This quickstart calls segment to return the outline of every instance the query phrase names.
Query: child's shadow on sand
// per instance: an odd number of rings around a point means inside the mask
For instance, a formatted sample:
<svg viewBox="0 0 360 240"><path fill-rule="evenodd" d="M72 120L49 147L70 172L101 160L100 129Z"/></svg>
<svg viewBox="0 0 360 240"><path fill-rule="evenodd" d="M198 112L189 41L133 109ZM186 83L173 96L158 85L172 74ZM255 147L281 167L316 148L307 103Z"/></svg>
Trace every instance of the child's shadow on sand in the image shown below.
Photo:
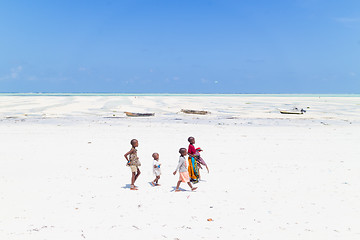
<svg viewBox="0 0 360 240"><path fill-rule="evenodd" d="M176 187L173 186L171 191L169 192L175 192ZM180 187L179 187L179 189L181 192L186 191L188 191L184 189Z"/></svg>
<svg viewBox="0 0 360 240"><path fill-rule="evenodd" d="M126 185L121 188L127 189L130 189L131 188L131 184L126 184Z"/></svg>

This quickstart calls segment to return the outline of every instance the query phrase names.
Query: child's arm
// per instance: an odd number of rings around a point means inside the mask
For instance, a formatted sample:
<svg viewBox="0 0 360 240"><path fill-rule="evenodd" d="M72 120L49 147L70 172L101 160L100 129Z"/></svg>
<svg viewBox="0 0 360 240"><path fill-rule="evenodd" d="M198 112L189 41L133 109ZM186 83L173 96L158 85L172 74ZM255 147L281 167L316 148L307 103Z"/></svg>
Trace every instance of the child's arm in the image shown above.
<svg viewBox="0 0 360 240"><path fill-rule="evenodd" d="M124 154L124 158L125 157L128 162L129 160L127 156L128 156L128 155L133 153L134 149L131 149L131 150Z"/></svg>

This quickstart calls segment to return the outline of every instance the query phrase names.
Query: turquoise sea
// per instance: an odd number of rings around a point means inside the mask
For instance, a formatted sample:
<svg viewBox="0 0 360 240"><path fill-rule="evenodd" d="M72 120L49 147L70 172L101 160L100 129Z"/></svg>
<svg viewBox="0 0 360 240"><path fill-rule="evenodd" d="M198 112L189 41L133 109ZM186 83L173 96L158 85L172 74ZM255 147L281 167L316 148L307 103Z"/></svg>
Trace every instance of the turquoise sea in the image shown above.
<svg viewBox="0 0 360 240"><path fill-rule="evenodd" d="M159 94L147 93L0 93L0 97L3 96L62 96L119 96L174 96L195 97L360 97L360 94L173 94L163 93Z"/></svg>

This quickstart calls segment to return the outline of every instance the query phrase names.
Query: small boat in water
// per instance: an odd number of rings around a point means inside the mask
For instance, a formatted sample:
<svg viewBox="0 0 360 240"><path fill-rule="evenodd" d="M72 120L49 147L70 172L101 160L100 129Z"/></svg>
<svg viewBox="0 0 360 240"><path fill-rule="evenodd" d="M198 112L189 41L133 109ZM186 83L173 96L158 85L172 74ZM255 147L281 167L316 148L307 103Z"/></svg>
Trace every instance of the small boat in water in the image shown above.
<svg viewBox="0 0 360 240"><path fill-rule="evenodd" d="M154 113L137 113L129 112L125 112L126 115L130 117L148 117L153 116L156 114Z"/></svg>
<svg viewBox="0 0 360 240"><path fill-rule="evenodd" d="M280 113L283 114L302 114L306 112L306 110L302 109L299 110L298 108L294 108L291 110L280 110Z"/></svg>
<svg viewBox="0 0 360 240"><path fill-rule="evenodd" d="M181 112L188 114L196 114L203 115L210 114L210 112L208 111L192 110L186 109L181 109Z"/></svg>

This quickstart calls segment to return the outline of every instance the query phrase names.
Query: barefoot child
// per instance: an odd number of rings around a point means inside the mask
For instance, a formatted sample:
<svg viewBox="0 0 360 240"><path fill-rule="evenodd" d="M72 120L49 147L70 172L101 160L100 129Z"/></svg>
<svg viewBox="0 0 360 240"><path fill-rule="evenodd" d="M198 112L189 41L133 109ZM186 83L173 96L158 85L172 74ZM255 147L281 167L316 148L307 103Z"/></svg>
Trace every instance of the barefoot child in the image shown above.
<svg viewBox="0 0 360 240"><path fill-rule="evenodd" d="M158 180L160 179L161 172L160 168L161 164L159 160L159 154L157 153L153 153L152 156L154 160L153 163L153 172L155 176L154 182L153 180L151 184L154 186L160 186L160 184L158 184Z"/></svg>
<svg viewBox="0 0 360 240"><path fill-rule="evenodd" d="M188 157L188 171L189 173L190 181L194 183L194 184L199 182L200 175L199 168L199 167L196 160L195 153L196 155L196 150L194 145L195 143L195 138L193 137L189 137L188 140L189 144L188 151L189 156Z"/></svg>
<svg viewBox="0 0 360 240"><path fill-rule="evenodd" d="M132 139L130 143L131 143L132 147L130 151L129 151L123 156L126 158L127 162L127 166L129 166L131 170L132 174L131 181L131 185L130 190L138 190L136 186L135 187L135 182L140 174L141 174L139 167L141 164L137 155L137 151L136 147L138 147L138 140L134 139ZM129 159L128 157L129 155Z"/></svg>
<svg viewBox="0 0 360 240"><path fill-rule="evenodd" d="M179 188L181 182L186 182L190 187L192 191L196 190L197 188L198 187L193 187L191 183L190 182L188 170L186 164L186 160L185 158L187 154L187 152L186 148L180 148L179 153L181 154L179 158L179 162L177 167L175 171L173 172L174 176L178 170L179 172L179 179L176 187L175 192L179 192L180 191Z"/></svg>

